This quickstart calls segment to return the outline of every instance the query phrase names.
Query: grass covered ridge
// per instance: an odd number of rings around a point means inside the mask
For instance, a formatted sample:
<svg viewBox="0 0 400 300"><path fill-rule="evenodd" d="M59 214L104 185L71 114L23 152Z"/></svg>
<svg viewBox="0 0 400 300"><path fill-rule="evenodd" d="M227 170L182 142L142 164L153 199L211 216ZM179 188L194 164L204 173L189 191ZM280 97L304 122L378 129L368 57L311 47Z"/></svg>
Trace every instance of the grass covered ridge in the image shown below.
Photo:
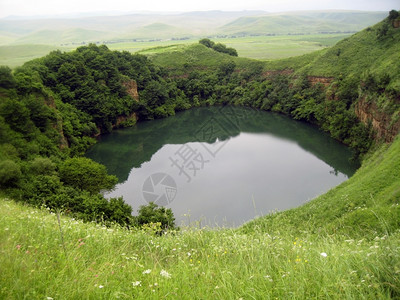
<svg viewBox="0 0 400 300"><path fill-rule="evenodd" d="M289 299L389 299L400 297L400 264L399 195L400 137L390 146L383 146L370 157L353 177L333 190L302 207L252 221L242 228L213 230L201 229L186 229L161 236L153 235L151 229L127 230L116 226L107 228L97 224L85 223L63 216L58 224L57 215L24 206L5 199L0 201L0 298L9 299L51 299L204 299Z"/></svg>

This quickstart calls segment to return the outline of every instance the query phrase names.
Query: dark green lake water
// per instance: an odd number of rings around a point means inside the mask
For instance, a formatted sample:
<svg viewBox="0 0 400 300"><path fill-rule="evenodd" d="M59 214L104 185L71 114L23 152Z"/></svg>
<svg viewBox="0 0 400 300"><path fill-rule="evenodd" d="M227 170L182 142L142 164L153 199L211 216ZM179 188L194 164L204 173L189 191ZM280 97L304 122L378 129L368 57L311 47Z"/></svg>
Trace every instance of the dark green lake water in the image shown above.
<svg viewBox="0 0 400 300"><path fill-rule="evenodd" d="M178 113L174 116L164 119L138 123L135 127L115 131L110 134L101 136L98 143L88 151L87 156L105 165L110 173L116 175L120 180L114 191L106 194L107 197L123 196L125 201L133 207L135 214L140 206L152 201L172 209L178 225L200 220L202 226L237 226L258 216L265 215L272 211L289 209L300 205L346 180L353 175L359 165L350 162L351 152L348 148L309 124L292 120L282 115L246 108L226 106L197 108Z"/></svg>

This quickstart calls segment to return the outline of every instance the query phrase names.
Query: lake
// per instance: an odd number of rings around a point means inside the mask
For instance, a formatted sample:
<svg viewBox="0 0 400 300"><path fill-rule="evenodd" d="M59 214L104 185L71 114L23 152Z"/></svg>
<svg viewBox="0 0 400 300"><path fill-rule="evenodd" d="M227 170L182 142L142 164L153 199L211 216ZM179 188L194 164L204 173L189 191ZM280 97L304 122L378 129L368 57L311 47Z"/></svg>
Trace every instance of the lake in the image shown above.
<svg viewBox="0 0 400 300"><path fill-rule="evenodd" d="M136 214L139 207L151 201L172 209L177 225L216 226L236 227L251 219L273 212L296 207L325 192L351 177L360 165L350 161L352 154L351 150L314 126L306 123L293 120L283 115L241 107L224 106L196 108L181 112L169 118L137 123L134 127L114 131L99 138L99 142L87 152L86 156L105 165L109 173L118 176L119 182L114 191L105 193L106 197L124 197L125 202L131 205Z"/></svg>

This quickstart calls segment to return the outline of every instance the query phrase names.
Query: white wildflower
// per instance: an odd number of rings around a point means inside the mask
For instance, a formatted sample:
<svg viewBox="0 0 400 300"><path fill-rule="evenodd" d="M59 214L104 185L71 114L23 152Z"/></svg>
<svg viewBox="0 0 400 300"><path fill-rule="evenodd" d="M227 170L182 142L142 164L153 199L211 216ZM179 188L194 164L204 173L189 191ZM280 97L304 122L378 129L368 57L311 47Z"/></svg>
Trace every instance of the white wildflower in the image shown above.
<svg viewBox="0 0 400 300"><path fill-rule="evenodd" d="M327 253L323 252L322 251L321 256L326 257L327 257Z"/></svg>
<svg viewBox="0 0 400 300"><path fill-rule="evenodd" d="M97 286L101 289L102 288L104 288L104 286L102 285Z"/></svg>
<svg viewBox="0 0 400 300"><path fill-rule="evenodd" d="M167 278L171 278L171 274L170 274L166 271L165 270L161 270L160 273L160 275Z"/></svg>
<svg viewBox="0 0 400 300"><path fill-rule="evenodd" d="M149 269L146 270L141 273L144 274L150 274L151 272L151 270Z"/></svg>
<svg viewBox="0 0 400 300"><path fill-rule="evenodd" d="M141 286L141 281L135 281L137 282L132 282L133 287Z"/></svg>

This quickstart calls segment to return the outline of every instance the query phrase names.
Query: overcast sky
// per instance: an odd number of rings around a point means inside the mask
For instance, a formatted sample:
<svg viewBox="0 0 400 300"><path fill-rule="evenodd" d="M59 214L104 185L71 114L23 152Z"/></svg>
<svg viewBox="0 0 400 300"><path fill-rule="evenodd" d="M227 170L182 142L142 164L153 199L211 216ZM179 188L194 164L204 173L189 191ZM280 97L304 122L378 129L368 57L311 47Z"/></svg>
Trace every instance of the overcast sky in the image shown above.
<svg viewBox="0 0 400 300"><path fill-rule="evenodd" d="M263 10L273 12L293 10L310 10L333 9L387 11L394 9L400 9L400 0L247 0L243 1L227 0L200 0L196 1L186 0L86 0L0 0L0 18L12 15L17 16L30 16L41 15L64 14L84 12L115 11L119 12L156 11L167 11L171 12L190 11L221 10L229 11L246 10Z"/></svg>

